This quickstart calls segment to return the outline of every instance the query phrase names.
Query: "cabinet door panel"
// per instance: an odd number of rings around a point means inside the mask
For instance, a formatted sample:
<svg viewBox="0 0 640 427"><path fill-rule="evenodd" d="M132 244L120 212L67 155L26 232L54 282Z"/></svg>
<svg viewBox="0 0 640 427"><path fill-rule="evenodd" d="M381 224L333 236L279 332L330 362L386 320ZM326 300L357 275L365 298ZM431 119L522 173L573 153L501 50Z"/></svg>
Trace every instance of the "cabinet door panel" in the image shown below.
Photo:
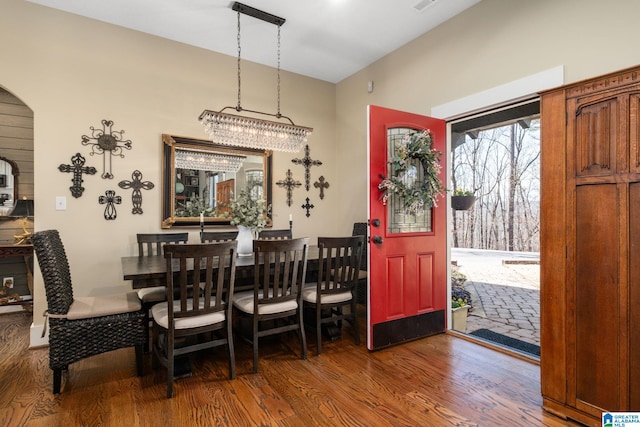
<svg viewBox="0 0 640 427"><path fill-rule="evenodd" d="M629 110L630 114L629 121L629 136L630 158L630 172L640 173L640 93L632 93L629 97Z"/></svg>
<svg viewBox="0 0 640 427"><path fill-rule="evenodd" d="M576 169L575 173L576 177L609 175L616 172L616 148L619 110L616 97L580 106L575 112Z"/></svg>
<svg viewBox="0 0 640 427"><path fill-rule="evenodd" d="M640 183L635 183L630 185L630 191L629 198L630 202L629 251L629 257L630 261L629 266L630 272L629 295L629 329L629 405L628 409L636 411L640 409L640 300L640 219Z"/></svg>
<svg viewBox="0 0 640 427"><path fill-rule="evenodd" d="M618 309L619 305L619 247L617 187L614 183L600 185L584 185L576 187L576 275L574 307L575 313L575 368L576 400L609 410L619 410L619 369L620 345Z"/></svg>

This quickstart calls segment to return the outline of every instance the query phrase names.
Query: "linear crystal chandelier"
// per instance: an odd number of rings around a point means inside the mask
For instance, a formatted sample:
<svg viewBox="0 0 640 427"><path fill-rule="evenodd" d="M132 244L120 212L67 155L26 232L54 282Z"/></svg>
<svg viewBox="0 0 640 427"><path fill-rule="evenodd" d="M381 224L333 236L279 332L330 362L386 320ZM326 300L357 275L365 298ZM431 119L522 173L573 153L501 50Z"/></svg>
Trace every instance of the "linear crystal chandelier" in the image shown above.
<svg viewBox="0 0 640 427"><path fill-rule="evenodd" d="M237 172L241 167L246 157L242 156L229 155L197 150L184 150L180 149L175 151L175 167L182 169L228 172Z"/></svg>
<svg viewBox="0 0 640 427"><path fill-rule="evenodd" d="M219 111L204 110L199 119L210 139L215 143L229 145L278 151L293 152L300 151L307 141L309 136L314 129L296 125L290 118L280 113L280 28L287 20L235 1L232 5L232 9L237 12L237 33L238 53L237 64L238 86L238 98L236 107L228 106ZM277 25L277 113L275 114L245 109L241 105L241 72L240 13ZM234 109L238 112L246 112L269 116L276 119L283 119L289 122L281 122L225 113L229 109Z"/></svg>

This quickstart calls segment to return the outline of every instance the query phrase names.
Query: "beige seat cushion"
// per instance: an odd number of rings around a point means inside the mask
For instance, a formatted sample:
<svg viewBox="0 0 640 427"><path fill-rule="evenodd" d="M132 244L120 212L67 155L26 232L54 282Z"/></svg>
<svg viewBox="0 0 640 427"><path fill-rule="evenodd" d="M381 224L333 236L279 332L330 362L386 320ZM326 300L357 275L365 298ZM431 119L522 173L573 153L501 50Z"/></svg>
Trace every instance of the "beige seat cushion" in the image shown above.
<svg viewBox="0 0 640 427"><path fill-rule="evenodd" d="M258 306L258 314L270 314L279 313L295 309L298 307L296 299L282 302L266 304L262 304ZM245 313L253 314L254 310L254 303L253 299L254 295L254 291L247 291L234 294L233 301L234 306ZM262 297L262 292L259 292L259 296ZM272 295L271 291L269 295Z"/></svg>
<svg viewBox="0 0 640 427"><path fill-rule="evenodd" d="M76 297L71 305L67 314L67 319L72 320L83 319L131 312L141 310L141 304L135 291L124 294L118 294L110 296L96 297Z"/></svg>
<svg viewBox="0 0 640 427"><path fill-rule="evenodd" d="M321 303L328 304L343 302L348 301L352 299L352 294L349 290L345 292L332 294L321 295ZM311 283L306 283L303 288L302 292L303 300L308 302L315 303L317 302L317 282ZM325 286L323 282L322 288L324 289Z"/></svg>
<svg viewBox="0 0 640 427"><path fill-rule="evenodd" d="M144 303L161 302L166 300L166 286L159 286L157 287L152 287L139 289L137 292L138 298Z"/></svg>
<svg viewBox="0 0 640 427"><path fill-rule="evenodd" d="M175 329L188 329L211 325L225 321L225 312L221 311L202 315L184 318L175 319ZM151 309L151 314L155 322L159 325L165 328L168 328L168 304L166 301L155 305ZM175 311L180 309L180 301L173 301L173 306ZM190 310L193 306L193 299L187 299L187 305ZM204 302L200 300L200 308L204 308ZM214 304L213 299L211 304Z"/></svg>

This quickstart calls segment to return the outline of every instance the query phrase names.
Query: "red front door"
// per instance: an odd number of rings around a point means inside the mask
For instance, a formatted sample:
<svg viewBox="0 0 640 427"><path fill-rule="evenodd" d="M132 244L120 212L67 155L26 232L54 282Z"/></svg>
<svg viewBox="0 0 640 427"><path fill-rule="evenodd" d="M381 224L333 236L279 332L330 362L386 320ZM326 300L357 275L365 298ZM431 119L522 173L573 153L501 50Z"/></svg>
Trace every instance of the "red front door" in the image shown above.
<svg viewBox="0 0 640 427"><path fill-rule="evenodd" d="M383 176L390 176L388 161L392 157L397 143L411 132L429 129L432 134L433 148L442 152L440 180L446 186L446 148L445 121L370 105L368 110L369 132L369 233L370 239L369 262L369 290L367 344L369 350L377 349L444 331L446 326L446 297L447 291L446 258L446 197L439 198L437 207L425 208L423 212L415 215L407 214L399 198L391 197L385 206L380 199L381 191L377 188ZM420 163L416 162L417 180L421 178L422 168Z"/></svg>

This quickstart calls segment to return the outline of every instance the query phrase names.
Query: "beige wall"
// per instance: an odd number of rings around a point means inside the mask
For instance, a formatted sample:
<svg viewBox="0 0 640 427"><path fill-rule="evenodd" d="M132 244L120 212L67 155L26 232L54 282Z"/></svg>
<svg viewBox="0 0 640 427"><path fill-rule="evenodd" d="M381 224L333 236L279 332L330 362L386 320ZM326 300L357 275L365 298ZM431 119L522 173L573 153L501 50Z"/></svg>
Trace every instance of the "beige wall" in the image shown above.
<svg viewBox="0 0 640 427"><path fill-rule="evenodd" d="M5 66L0 67L0 85L14 93L33 110L35 119L35 163L36 229L59 228L66 243L77 294L105 293L130 287L120 279L119 256L133 254L134 233L160 231L160 133L201 137L203 133L195 118L205 108L220 108L236 101L235 59L15 0L3 0L0 6L0 48ZM291 115L297 123L316 128L310 142L312 158L325 162L321 168L313 169L315 179L322 173L331 185L323 202L315 196L315 208L308 220L299 206L307 193L296 189L293 208L286 207L284 190L274 186L275 227L286 227L289 211L294 214L294 235L350 234L352 222L366 220L366 105L373 104L419 113L429 113L431 108L563 64L568 83L640 63L640 52L634 44L640 3L634 0L599 1L595 0L484 0L472 8L336 85L287 73L283 73L283 113ZM80 143L80 136L104 119L111 119L133 142L133 149L114 161L115 182L106 182L97 177L86 178L86 195L76 200L68 195L69 177L55 169L76 152L89 153ZM126 200L118 209L117 221L105 221L96 197L130 175L133 169L141 169L145 178L157 184L155 190L144 192L143 216L129 215ZM273 110L273 70L252 63L243 65L243 106L266 111ZM281 179L290 167L298 180L303 181L302 171L289 161L298 155L276 153L274 160L275 180ZM41 313L45 306L40 274L36 275L36 313ZM54 210L55 195L67 195L68 210L60 213ZM367 94L368 80L374 81L374 93ZM89 158L97 168L99 160ZM43 323L37 315L33 322Z"/></svg>
<svg viewBox="0 0 640 427"><path fill-rule="evenodd" d="M0 50L2 57L0 84L27 104L34 111L34 127L36 230L55 228L61 233L71 265L74 289L77 295L102 294L130 289L130 284L121 279L120 256L134 254L135 232L161 232L161 133L205 138L197 118L204 108L218 109L236 102L236 59L17 0L3 0L0 4ZM324 165L313 171L312 181L322 174L335 185L335 85L289 73L282 73L282 112L298 123L316 129L309 141L312 157L323 161ZM83 197L74 199L69 192L71 174L58 172L57 167L79 151L101 172L101 158L89 156L90 148L81 145L81 136L90 132L89 126L100 127L103 119L114 120L113 130L125 130L124 137L133 141L132 149L124 151L124 158L113 159L114 180L104 180L97 175L85 177ZM337 191L328 190L322 202L314 192L294 191L294 206L286 207L284 190L274 186L274 227L288 227L289 212L294 216L294 236L334 235L340 212L333 208ZM275 69L243 62L242 72L243 94L242 105L247 108L275 113ZM143 215L131 215L131 192L119 189L117 182L129 178L135 168L156 185L153 190L143 192ZM292 164L290 160L304 154L274 153L274 180L285 179L286 168L291 168L295 178L303 181L303 168ZM114 222L103 219L104 206L97 203L98 197L110 188L124 197ZM41 325L46 302L41 275L36 267L34 325ZM316 207L308 219L300 207L307 195L313 199ZM55 196L67 196L67 211L55 211ZM191 237L197 241L197 230L193 227Z"/></svg>
<svg viewBox="0 0 640 427"><path fill-rule="evenodd" d="M366 189L366 105L371 104L428 115L433 107L502 85L564 64L565 82L571 82L640 64L640 50L636 47L637 29L636 17L640 14L640 2L632 0L618 0L611 2L591 0L483 0L470 9L341 82L337 86L336 110L338 139L342 150L338 160L338 179L342 182L350 182L354 188ZM366 217L366 195L364 191L355 191L341 186L340 203L347 209L343 214L348 222ZM371 79L374 83L374 93L367 93L367 83Z"/></svg>

